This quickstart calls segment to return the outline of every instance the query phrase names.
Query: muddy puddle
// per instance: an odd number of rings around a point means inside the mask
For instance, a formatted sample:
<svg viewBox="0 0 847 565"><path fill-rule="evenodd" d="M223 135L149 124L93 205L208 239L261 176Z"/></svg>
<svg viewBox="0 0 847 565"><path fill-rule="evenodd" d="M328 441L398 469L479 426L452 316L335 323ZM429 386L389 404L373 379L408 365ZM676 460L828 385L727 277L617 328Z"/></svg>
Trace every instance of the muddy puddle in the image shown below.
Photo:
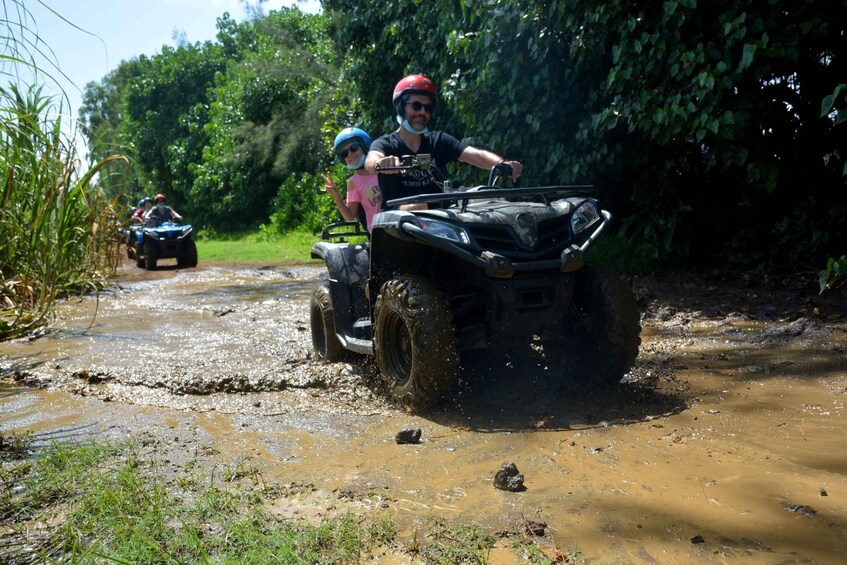
<svg viewBox="0 0 847 565"><path fill-rule="evenodd" d="M456 401L425 414L407 414L384 395L376 370L366 358L335 364L316 363L311 355L307 298L324 271L319 267L164 270L149 274L129 266L115 288L98 296L64 301L52 330L39 338L0 343L0 431L34 430L40 442L144 434L154 438L167 463L176 466L198 453L231 466L233 461L261 467L266 480L308 486L302 497L281 499L277 513L320 517L339 492L372 510L391 513L408 536L427 518L478 524L523 536L527 522L546 523L541 544L578 552L587 563L847 563L847 326L843 301L813 304L804 295L641 280L632 282L644 311L642 349L635 369L620 389L598 398L578 398L535 359L508 359L494 370L471 366ZM503 462L513 461L525 479L522 493L494 489L494 474ZM397 445L394 434L405 428L421 428L421 444Z"/></svg>

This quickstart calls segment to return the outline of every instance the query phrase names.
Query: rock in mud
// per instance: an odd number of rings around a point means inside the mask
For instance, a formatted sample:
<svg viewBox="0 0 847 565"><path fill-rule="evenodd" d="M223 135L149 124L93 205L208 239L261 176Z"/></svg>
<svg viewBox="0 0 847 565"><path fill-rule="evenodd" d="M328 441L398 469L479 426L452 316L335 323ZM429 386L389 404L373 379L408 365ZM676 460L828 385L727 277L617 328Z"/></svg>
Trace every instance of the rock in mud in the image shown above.
<svg viewBox="0 0 847 565"><path fill-rule="evenodd" d="M524 483L524 476L518 470L516 466L513 462L504 462L496 473L494 480L494 486L499 489L514 492L519 492L525 490Z"/></svg>
<svg viewBox="0 0 847 565"><path fill-rule="evenodd" d="M813 517L816 515L817 511L811 507L807 505L798 505L786 504L785 509L791 512L802 514L806 516Z"/></svg>
<svg viewBox="0 0 847 565"><path fill-rule="evenodd" d="M420 443L420 439L422 433L420 428L411 428L402 430L396 434L395 439L397 444L416 444Z"/></svg>
<svg viewBox="0 0 847 565"><path fill-rule="evenodd" d="M531 520L527 520L525 524L525 531L526 535L540 536L544 536L546 531L547 525L545 522L538 522Z"/></svg>

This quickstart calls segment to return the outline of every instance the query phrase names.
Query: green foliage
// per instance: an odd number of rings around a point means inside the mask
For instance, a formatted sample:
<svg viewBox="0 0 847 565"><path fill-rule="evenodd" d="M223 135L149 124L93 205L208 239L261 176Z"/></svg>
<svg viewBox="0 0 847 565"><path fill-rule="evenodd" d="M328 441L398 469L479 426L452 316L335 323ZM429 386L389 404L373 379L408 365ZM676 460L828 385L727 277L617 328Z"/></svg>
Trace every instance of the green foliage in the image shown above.
<svg viewBox="0 0 847 565"><path fill-rule="evenodd" d="M179 476L169 485L156 458L143 455L141 445L135 441L119 444L51 445L32 461L3 468L4 491L20 493L0 498L0 516L6 524L24 524L20 530L6 536L4 555L14 562L53 562L84 563L104 561L122 563L187 563L206 562L239 563L356 563L379 544L391 543L396 533L388 517L362 518L346 512L313 525L303 521L279 521L264 508L281 495L282 489L265 487L257 469L248 462L239 467L249 473L234 472L219 485L214 477ZM37 523L37 528L25 527Z"/></svg>
<svg viewBox="0 0 847 565"><path fill-rule="evenodd" d="M303 14L296 9L283 9L253 23L230 25L220 31L219 38L229 34L226 44L249 45L249 49L228 64L226 73L220 76L214 89L208 119L203 128L210 142L203 150L201 161L191 170L196 177L190 192L195 211L203 213L197 221L217 225L229 225L236 228L254 225L267 217L268 204L277 193L283 179L296 172L314 172L322 162L323 148L319 132L321 123L320 112L327 104L333 71L328 65L331 54L330 44L325 35L323 17Z"/></svg>
<svg viewBox="0 0 847 565"><path fill-rule="evenodd" d="M137 60L138 75L129 82L124 99L121 139L139 169L139 175L143 180L145 197L160 191L168 196L169 204L180 210L192 213L189 191L193 183L191 168L201 160L203 148L209 143L204 127L210 102L209 93L217 75L226 68L221 46L208 42L204 44L186 45L175 48L163 47L162 52L151 57L142 56Z"/></svg>
<svg viewBox="0 0 847 565"><path fill-rule="evenodd" d="M129 144L124 142L121 131L122 124L123 99L128 90L130 82L139 76L140 68L137 60L120 63L116 69L106 75L99 83L91 82L85 85L78 123L81 131L87 141L88 153L88 166L90 167L114 154L128 154ZM133 206L141 196L149 195L140 167L129 167L125 161L107 163L99 172L98 183L108 198L127 196L126 200Z"/></svg>
<svg viewBox="0 0 847 565"><path fill-rule="evenodd" d="M820 293L822 294L826 291L842 287L847 279L847 256L843 255L838 259L830 258L827 262L826 270L819 271L819 277Z"/></svg>
<svg viewBox="0 0 847 565"><path fill-rule="evenodd" d="M388 101L393 83L408 71L427 70L442 90L436 126L466 136L466 140L525 162L524 183L594 183L617 218L625 219L629 234L650 244L657 256L769 268L822 255L831 243L845 238L842 216L847 206L847 195L839 189L846 151L832 120L819 120L820 102L846 76L843 22L847 20L847 8L842 1L700 2L677 0L648 4L619 1L596 3L539 2L535 0L440 0L424 5L408 0L370 10L333 0L324 3L339 28L335 39L347 55L342 75L353 80L366 105L374 109L368 121L391 125ZM843 107L838 91L832 99Z"/></svg>
<svg viewBox="0 0 847 565"><path fill-rule="evenodd" d="M0 340L26 334L50 321L56 296L100 288L105 284L105 276L114 269L116 245L116 201L107 201L91 181L105 160L80 177L76 169L77 162L73 144L66 140L62 131L61 112L56 112L51 98L43 96L40 88L32 87L23 92L13 85L6 89L0 89L0 162L4 175L0 203Z"/></svg>
<svg viewBox="0 0 847 565"><path fill-rule="evenodd" d="M161 54L127 63L91 92L87 123L103 152L117 145L134 159L132 190L165 190L194 223L222 231L256 227L275 233L298 227L314 230L334 215L330 201L313 198L321 185L318 173L329 165L331 140L340 128L356 124L376 137L396 128L390 98L395 81L412 71L430 74L440 89L434 124L473 144L525 162L523 184L595 184L624 234L657 260L742 267L761 271L789 267L805 269L833 254L830 247L845 239L847 149L841 133L847 102L844 23L847 7L841 0L754 2L674 0L638 4L621 0L591 3L527 0L403 0L371 6L324 0L322 15L306 15L289 8L241 23L221 17L217 42L163 49ZM457 183L477 184L478 170L457 165L447 172Z"/></svg>
<svg viewBox="0 0 847 565"><path fill-rule="evenodd" d="M291 175L283 181L273 202L274 211L270 216L268 224L261 226L262 233L279 235L298 228L314 233L318 232L329 223L340 220L338 212L331 197L324 190L324 182L320 174L303 173L299 175ZM333 178L344 179L349 172L341 165L335 165L332 170Z"/></svg>

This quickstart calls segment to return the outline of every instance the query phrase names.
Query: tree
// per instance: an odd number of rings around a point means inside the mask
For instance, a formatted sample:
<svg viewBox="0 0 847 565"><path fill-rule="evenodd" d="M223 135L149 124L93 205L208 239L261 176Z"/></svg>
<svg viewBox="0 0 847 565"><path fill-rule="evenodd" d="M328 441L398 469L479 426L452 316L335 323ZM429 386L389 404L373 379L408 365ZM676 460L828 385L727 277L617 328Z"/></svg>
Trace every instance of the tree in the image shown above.
<svg viewBox="0 0 847 565"><path fill-rule="evenodd" d="M235 227L255 225L267 219L269 205L288 175L305 171L315 172L323 160L319 112L327 105L329 93L334 81L330 44L324 32L325 24L322 16L304 14L294 8L274 12L259 20L239 25L223 22L218 36L228 51L243 49L238 56L229 61L225 72L220 75L212 95L212 101L204 131L210 143L203 149L202 160L194 169L196 179L191 191L192 199L205 203L203 221L219 225L225 223Z"/></svg>
<svg viewBox="0 0 847 565"><path fill-rule="evenodd" d="M137 60L122 61L116 69L106 75L99 83L91 82L85 85L78 121L82 133L86 138L88 150L87 158L90 166L114 154L125 154L127 148L121 134L121 127L124 107L123 100L130 83L140 73ZM123 161L106 163L100 171L99 182L106 194L113 197L123 194L132 197L139 195L143 192L143 183L136 168L130 167Z"/></svg>
<svg viewBox="0 0 847 565"><path fill-rule="evenodd" d="M192 167L201 161L203 147L209 142L203 126L206 123L211 91L217 75L225 70L226 65L220 45L207 42L177 48L163 47L162 52L151 57L141 56L138 60L138 74L130 83L124 99L121 136L139 169L139 174L145 181L147 191L163 192L174 205L191 213L194 205L189 196L193 180Z"/></svg>
<svg viewBox="0 0 847 565"><path fill-rule="evenodd" d="M379 108L396 79L411 70L426 70L442 88L437 127L473 136L466 139L525 161L525 183L594 183L629 233L652 247L657 255L673 256L703 264L772 267L779 265L807 269L827 253L828 246L847 237L842 221L847 204L841 173L845 160L845 137L834 130L833 121L819 118L820 102L845 76L847 6L840 0L788 2L784 0L698 3L694 0L669 0L659 3L635 3L619 0L596 3L526 0L437 0L424 6L409 0L369 9L329 0L323 3L337 25L338 50L346 49L343 76L351 76L372 108Z"/></svg>

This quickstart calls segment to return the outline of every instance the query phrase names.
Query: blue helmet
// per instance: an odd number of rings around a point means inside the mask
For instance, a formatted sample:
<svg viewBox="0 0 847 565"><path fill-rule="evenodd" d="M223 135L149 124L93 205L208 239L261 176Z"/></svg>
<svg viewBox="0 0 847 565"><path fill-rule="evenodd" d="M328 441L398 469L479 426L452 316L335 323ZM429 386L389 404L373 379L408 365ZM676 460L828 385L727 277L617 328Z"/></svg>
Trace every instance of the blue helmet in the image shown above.
<svg viewBox="0 0 847 565"><path fill-rule="evenodd" d="M369 150L371 145L371 138L366 132L361 129L353 127L347 127L339 132L336 137L334 143L334 149L340 160L343 161L338 154L340 146L352 139L358 139L364 147L366 154Z"/></svg>

